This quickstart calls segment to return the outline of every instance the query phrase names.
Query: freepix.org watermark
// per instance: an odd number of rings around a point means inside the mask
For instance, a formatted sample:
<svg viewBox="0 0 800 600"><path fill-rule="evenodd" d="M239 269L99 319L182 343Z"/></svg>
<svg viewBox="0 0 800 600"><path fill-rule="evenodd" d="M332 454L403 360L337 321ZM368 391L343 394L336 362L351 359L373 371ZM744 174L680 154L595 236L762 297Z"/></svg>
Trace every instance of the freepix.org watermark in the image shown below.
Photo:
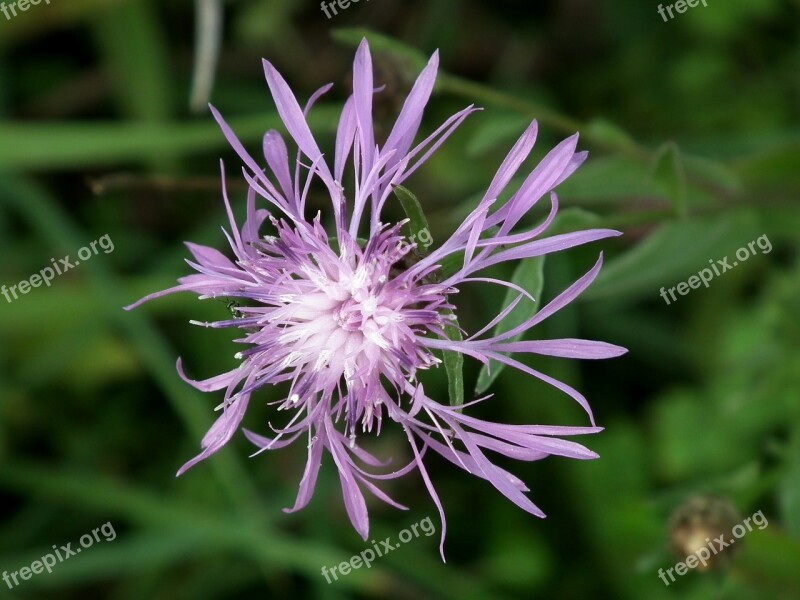
<svg viewBox="0 0 800 600"><path fill-rule="evenodd" d="M322 567L321 572L328 584L338 580L339 575L346 576L353 570L359 569L363 566L370 568L375 559L385 555L402 545L420 536L420 530L427 538L437 531L430 517L427 517L399 532L397 541L392 543L392 537L387 537L379 543L372 539L373 548L366 548L358 554L352 556L349 561L344 561L332 567Z"/></svg>
<svg viewBox="0 0 800 600"><path fill-rule="evenodd" d="M91 533L83 534L79 540L79 547L73 548L72 542L62 546L52 545L54 552L46 554L31 564L13 572L3 571L2 578L10 590L19 585L22 581L26 581L46 570L48 574L52 572L53 567L97 543L104 541L110 542L116 540L116 532L110 521L100 527L93 529Z"/></svg>
<svg viewBox="0 0 800 600"><path fill-rule="evenodd" d="M10 20L18 15L17 10L24 12L28 10L33 5L38 5L43 1L48 5L50 4L51 0L17 0L9 3L4 2L0 2L0 12L2 12L6 18L6 20Z"/></svg>
<svg viewBox="0 0 800 600"><path fill-rule="evenodd" d="M707 0L678 0L673 4L666 5L666 11L669 15L669 20L674 19L676 15L672 12L674 8L678 13L682 13L686 12L688 8L695 8L702 2L703 7L707 7ZM659 4L657 10L662 19L666 22L668 21L667 15L665 13L665 8L663 4Z"/></svg>
<svg viewBox="0 0 800 600"><path fill-rule="evenodd" d="M690 290L699 288L701 284L708 288L711 281L718 276L746 261L751 256L756 256L756 246L761 250L761 254L769 254L772 250L772 245L768 237L764 234L737 250L735 254L736 260L731 264L727 256L717 260L709 259L712 268L704 268L684 282L680 282L675 286L669 288L661 287L660 294L668 306L671 302L668 297L668 293L674 303L677 299L675 293L676 289L679 295L684 296L688 294Z"/></svg>
<svg viewBox="0 0 800 600"><path fill-rule="evenodd" d="M712 558L733 544L753 529L753 525L757 526L760 531L767 527L768 521L760 509L750 517L745 518L742 523L734 525L731 531L733 537L725 540L725 534L721 534L717 538L711 539L707 537L704 545L688 556L684 560L665 570L661 567L658 571L659 578L668 586L676 581L674 573L680 576L685 575L689 570L694 569L701 565L704 569Z"/></svg>
<svg viewBox="0 0 800 600"><path fill-rule="evenodd" d="M351 3L355 4L359 2L359 0L339 0L327 1L323 0L321 3L321 9L329 20L334 16L338 15L337 7L342 10L348 9Z"/></svg>
<svg viewBox="0 0 800 600"><path fill-rule="evenodd" d="M115 247L108 233L97 240L93 241L86 247L81 248L77 254L79 260L72 260L69 255L56 261L55 257L51 259L52 266L46 267L29 278L11 286L1 285L0 292L9 304L18 299L20 295L28 294L33 288L37 288L44 284L49 288L56 276L60 276L84 262L99 254L98 246L106 254L113 252Z"/></svg>

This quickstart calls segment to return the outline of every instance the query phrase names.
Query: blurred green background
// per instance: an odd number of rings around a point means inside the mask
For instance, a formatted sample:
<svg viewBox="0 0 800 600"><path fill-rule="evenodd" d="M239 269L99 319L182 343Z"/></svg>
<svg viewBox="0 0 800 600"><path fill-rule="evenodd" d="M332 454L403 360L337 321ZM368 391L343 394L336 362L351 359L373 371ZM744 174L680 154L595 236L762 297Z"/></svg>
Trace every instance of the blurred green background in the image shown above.
<svg viewBox="0 0 800 600"><path fill-rule="evenodd" d="M328 20L315 0L232 0L221 6L225 21L211 99L254 153L266 128L281 126L264 82L260 58L270 58L303 100L328 80L337 85L312 113L312 127L328 149L347 88L354 45L367 34L385 91L376 98L376 131L385 135L424 58L439 47L443 71L421 129L428 133L446 116L471 102L483 107L409 183L426 209L434 239L443 241L475 203L514 140L533 117L541 121L536 156L577 130L590 161L559 189L563 231L594 225L622 228L623 237L546 258L543 297L552 298L605 253L604 271L582 299L540 326L537 336L603 339L630 348L626 357L595 363L533 357L531 364L584 392L605 432L580 440L602 456L594 461L500 462L529 484L532 499L549 515L544 521L520 512L489 485L436 458L427 462L448 516L447 564L438 557L438 516L418 475L385 486L410 512L371 502L371 539L380 540L430 515L437 529L331 585L319 573L366 548L345 517L335 465L326 460L312 505L297 515L280 512L293 503L307 452L302 445L248 460L252 448L241 434L215 456L176 480L175 470L196 452L220 398L187 387L174 372L181 355L191 376L204 378L235 366L233 334L191 327L188 319L217 320L227 312L223 301L198 302L192 294L169 297L127 314L120 307L189 273L183 239L224 248L218 160L224 157L237 212L244 202L238 162L206 109L189 111L200 7L187 0L52 0L0 21L0 283L11 286L108 233L116 247L10 304L0 296L0 570L14 571L109 521L118 535L10 590L0 581L2 598L209 599L251 597L346 599L351 598L800 598L800 34L800 1L788 0L711 0L664 23L654 1L375 0L359 2ZM670 515L686 501L706 494L725 497L743 518L761 510L770 524L745 536L724 568L686 575L667 588L656 574L680 559L670 551ZM472 412L495 421L585 425L585 416L569 399L524 376L506 369L492 387L495 397ZM668 306L658 294L764 234L774 246ZM462 325L473 331L502 305L502 295L469 291L456 298ZM405 465L410 451L402 433L386 428L374 451ZM257 431L266 430L268 390L244 424ZM446 402L444 373L430 373L428 393ZM478 370L468 359L465 374L468 393L474 388ZM327 198L315 195L309 205L324 208Z"/></svg>

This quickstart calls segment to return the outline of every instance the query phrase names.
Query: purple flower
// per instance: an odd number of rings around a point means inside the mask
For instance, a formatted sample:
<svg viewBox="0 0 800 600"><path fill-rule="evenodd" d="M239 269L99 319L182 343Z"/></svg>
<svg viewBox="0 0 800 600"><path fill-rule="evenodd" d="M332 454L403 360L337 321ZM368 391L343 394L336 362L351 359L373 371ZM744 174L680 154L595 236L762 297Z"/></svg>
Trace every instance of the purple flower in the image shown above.
<svg viewBox="0 0 800 600"><path fill-rule="evenodd" d="M498 336L480 337L501 321L528 292L512 283L480 276L480 271L499 263L539 256L620 234L614 230L599 229L542 237L558 211L554 189L586 160L586 152L576 152L577 134L561 142L540 163L505 204L491 212L493 205L532 150L538 129L535 120L505 158L479 205L443 244L414 263L403 258L414 245L401 234L402 223L382 223L382 208L394 189L417 170L475 108L470 106L452 116L420 144L413 144L437 74L438 54L434 54L414 85L385 143L376 143L372 123L373 76L369 46L363 40L354 59L353 94L346 102L339 121L332 171L310 131L305 116L329 85L314 94L303 111L282 76L265 60L266 78L281 118L299 150L292 177L287 146L278 131L267 131L262 145L267 170L251 157L216 110L211 111L244 164L243 173L249 184L246 221L239 229L223 187L231 232L226 234L235 258L231 260L215 249L188 243L197 273L181 278L178 286L148 296L134 305L174 292L191 291L203 298L236 298L235 317L199 326L241 329L240 367L202 382L189 379L178 361L178 372L188 383L205 392L224 391L221 414L202 441L202 452L183 466L179 474L219 450L237 431L255 390L285 382L288 391L276 408L286 413L286 424L266 437L245 430L246 437L262 451L280 449L300 439L308 446L308 458L293 511L306 507L313 493L323 453L328 451L338 468L346 510L356 531L366 540L369 526L364 490L397 508L406 509L382 492L377 483L418 470L442 518L442 549L446 530L444 511L422 460L430 449L473 475L487 480L516 505L534 515L545 516L524 494L529 490L520 479L489 461L487 450L526 462L554 455L585 459L598 456L579 444L556 437L598 432L587 401L578 391L510 357L514 353L595 359L620 356L626 349L601 342L576 339L513 341L518 336L571 302L595 279L602 262L602 254L593 268L524 323ZM416 371L438 366L436 351L455 351L487 363L491 358L547 382L575 399L588 413L592 427L499 424L467 416L465 409L483 398L461 406L444 405L427 396ZM444 331L456 309L448 299L462 284L478 282L516 289L519 297L479 331L461 341L451 341ZM403 430L414 456L406 466L375 474L388 466L360 447L362 439L379 434L385 421ZM331 197L333 227L327 228L320 215L306 217L305 205L309 188L316 177ZM551 204L549 216L536 228L516 233L512 230L533 205L547 194ZM439 270L444 258L462 252L464 259L455 273L445 276ZM345 193L345 169L352 155L354 188ZM271 205L270 210L255 207L257 195ZM262 227L268 219L272 234L263 236Z"/></svg>

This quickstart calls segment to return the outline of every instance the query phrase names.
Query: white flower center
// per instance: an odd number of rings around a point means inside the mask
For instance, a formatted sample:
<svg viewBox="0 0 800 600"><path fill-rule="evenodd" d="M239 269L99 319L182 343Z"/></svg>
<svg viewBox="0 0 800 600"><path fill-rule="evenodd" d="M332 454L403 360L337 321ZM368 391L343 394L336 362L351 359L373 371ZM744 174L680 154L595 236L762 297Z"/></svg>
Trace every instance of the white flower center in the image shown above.
<svg viewBox="0 0 800 600"><path fill-rule="evenodd" d="M317 372L328 370L327 377L338 378L344 376L348 386L364 372L379 368L383 361L396 361L386 353L398 340L415 335L405 323L402 307L392 295L382 293L388 278L388 271L373 265L359 265L354 271L343 264L337 278L333 277L313 268L303 269L308 279L292 281L303 287L304 292L281 294L278 299L281 304L276 310L278 323L283 328L278 340L282 346L279 350L285 357L281 364L287 368L304 363Z"/></svg>

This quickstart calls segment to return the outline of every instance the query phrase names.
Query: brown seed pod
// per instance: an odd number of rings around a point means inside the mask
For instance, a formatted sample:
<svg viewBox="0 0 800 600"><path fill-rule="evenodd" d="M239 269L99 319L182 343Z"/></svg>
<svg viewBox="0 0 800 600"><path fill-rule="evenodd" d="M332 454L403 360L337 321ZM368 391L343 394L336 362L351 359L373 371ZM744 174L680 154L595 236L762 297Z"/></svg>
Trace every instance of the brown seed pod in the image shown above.
<svg viewBox="0 0 800 600"><path fill-rule="evenodd" d="M712 554L706 565L701 564L697 566L697 571L709 571L723 567L730 562L736 548L731 529L743 519L730 500L721 497L710 495L702 495L693 497L675 509L669 519L670 547L679 561L682 561L706 547Z"/></svg>

